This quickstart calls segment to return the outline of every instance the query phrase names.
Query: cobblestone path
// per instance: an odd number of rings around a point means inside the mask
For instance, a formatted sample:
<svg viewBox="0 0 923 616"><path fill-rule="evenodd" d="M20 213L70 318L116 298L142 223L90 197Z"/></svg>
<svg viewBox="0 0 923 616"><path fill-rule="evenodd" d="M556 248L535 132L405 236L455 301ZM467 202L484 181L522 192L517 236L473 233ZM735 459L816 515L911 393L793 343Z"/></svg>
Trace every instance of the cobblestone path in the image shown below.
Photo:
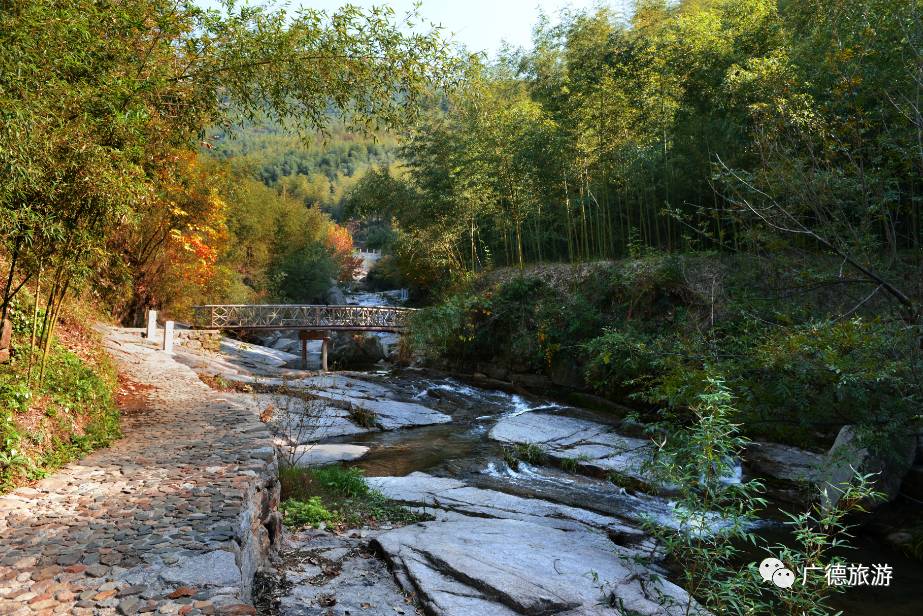
<svg viewBox="0 0 923 616"><path fill-rule="evenodd" d="M207 387L190 370L131 334L115 330L107 333L107 346L123 371L134 381L151 385L147 410L123 418L123 439L68 466L33 487L21 488L0 498L0 614L253 614L250 599L252 575L274 549L280 528L275 458L268 432L253 413L235 405Z"/></svg>

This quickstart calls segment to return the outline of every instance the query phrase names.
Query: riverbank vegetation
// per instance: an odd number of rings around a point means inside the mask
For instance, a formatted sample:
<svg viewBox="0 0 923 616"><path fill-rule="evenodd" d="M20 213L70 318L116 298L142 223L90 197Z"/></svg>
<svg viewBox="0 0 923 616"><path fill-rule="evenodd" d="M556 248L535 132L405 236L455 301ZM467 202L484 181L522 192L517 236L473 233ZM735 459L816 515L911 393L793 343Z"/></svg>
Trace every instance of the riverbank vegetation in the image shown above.
<svg viewBox="0 0 923 616"><path fill-rule="evenodd" d="M379 492L369 487L360 468L335 465L315 468L285 467L280 472L282 508L285 523L293 527L313 526L317 527L322 524L333 527L351 528L388 523L409 523L431 519L392 502Z"/></svg>

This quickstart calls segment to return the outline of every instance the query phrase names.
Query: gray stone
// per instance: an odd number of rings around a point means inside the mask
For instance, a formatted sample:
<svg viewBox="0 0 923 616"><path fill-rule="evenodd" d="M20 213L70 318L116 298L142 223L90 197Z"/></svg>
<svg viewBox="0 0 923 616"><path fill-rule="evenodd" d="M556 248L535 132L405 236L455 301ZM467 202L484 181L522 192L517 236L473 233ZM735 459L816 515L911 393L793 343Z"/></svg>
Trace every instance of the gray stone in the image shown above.
<svg viewBox="0 0 923 616"><path fill-rule="evenodd" d="M470 616L474 614L551 614L574 610L573 614L586 613L611 596L626 612L648 616L683 614L688 596L682 589L654 575L645 567L633 561L631 553L611 543L603 534L582 530L563 531L548 526L515 520L467 518L453 521L420 523L384 533L373 540L390 561L399 580L417 590L430 611L441 616Z"/></svg>
<svg viewBox="0 0 923 616"><path fill-rule="evenodd" d="M409 615L414 613L412 607L408 606L404 595L382 562L374 558L356 558L344 561L338 575L318 585L303 583L297 584L282 597L279 612L282 616L308 616L360 614L398 616L403 612Z"/></svg>
<svg viewBox="0 0 923 616"><path fill-rule="evenodd" d="M259 366L278 368L284 366L290 362L300 359L300 356L260 346L226 338L221 341L221 352L247 364Z"/></svg>
<svg viewBox="0 0 923 616"><path fill-rule="evenodd" d="M296 466L303 467L321 466L338 462L354 460L360 458L369 451L369 447L343 443L344 444L325 444L303 445L295 447L291 454Z"/></svg>
<svg viewBox="0 0 923 616"><path fill-rule="evenodd" d="M624 545L638 545L646 539L643 532L615 518L582 509L533 498L525 498L493 490L475 488L455 479L435 477L424 473L416 472L404 477L375 477L367 479L369 485L391 499L410 505L452 512L467 516L518 520L566 531L580 531L595 530L607 533ZM457 519L457 516L440 515L444 519Z"/></svg>
<svg viewBox="0 0 923 616"><path fill-rule="evenodd" d="M825 506L832 507L836 505L843 494L843 486L851 481L857 472L865 474L873 473L877 475L874 481L875 489L885 494L886 502L890 502L898 495L903 480L913 462L916 452L916 440L911 434L895 442L891 443L887 450L879 454L874 454L858 442L854 427L847 425L841 429L826 457L818 483L822 502ZM875 502L868 505L875 506Z"/></svg>
<svg viewBox="0 0 923 616"><path fill-rule="evenodd" d="M502 419L490 430L490 438L501 442L513 444L532 444L538 446L550 457L557 460L573 460L578 467L586 471L599 474L614 473L642 485L649 492L667 492L667 488L652 481L642 469L652 454L652 444L647 440L623 436L616 433L608 426L585 420L546 413L530 412Z"/></svg>
<svg viewBox="0 0 923 616"><path fill-rule="evenodd" d="M349 367L362 367L372 365L386 357L386 351L380 339L376 335L348 332L332 332L328 358L330 362L340 368Z"/></svg>
<svg viewBox="0 0 923 616"><path fill-rule="evenodd" d="M159 574L160 578L165 582L178 585L185 585L197 587L205 587L238 586L242 584L241 569L236 565L234 553L222 550L217 550L199 555L181 559L178 564L162 569Z"/></svg>
<svg viewBox="0 0 923 616"><path fill-rule="evenodd" d="M342 289L334 283L328 290L325 296L325 302L329 305L345 305L347 302L346 297Z"/></svg>
<svg viewBox="0 0 923 616"><path fill-rule="evenodd" d="M374 423L382 430L393 430L408 427L448 423L452 421L450 416L422 405L394 400L374 400L333 391L318 391L313 393L320 398L338 403L350 409L358 409L374 415Z"/></svg>
<svg viewBox="0 0 923 616"><path fill-rule="evenodd" d="M775 443L754 441L748 445L745 454L746 463L754 472L760 475L786 481L805 482L813 482L817 480L824 462L824 455L789 446Z"/></svg>

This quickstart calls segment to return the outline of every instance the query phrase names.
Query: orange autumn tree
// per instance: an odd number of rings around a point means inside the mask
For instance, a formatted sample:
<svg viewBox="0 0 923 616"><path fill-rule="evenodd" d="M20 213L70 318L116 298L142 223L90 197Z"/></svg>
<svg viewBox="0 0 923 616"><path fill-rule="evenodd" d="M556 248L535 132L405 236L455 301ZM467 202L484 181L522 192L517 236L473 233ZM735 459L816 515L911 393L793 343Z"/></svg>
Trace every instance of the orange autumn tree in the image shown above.
<svg viewBox="0 0 923 616"><path fill-rule="evenodd" d="M173 151L159 161L158 189L141 210L137 224L123 227L122 233L114 238L122 260L133 275L123 282L120 316L124 322L141 322L146 307L155 307L179 318L187 317L190 306L202 301L224 285L228 276L217 263L229 239L226 221L227 207L217 190L225 172L202 161L194 151Z"/></svg>
<svg viewBox="0 0 923 616"><path fill-rule="evenodd" d="M362 260L353 254L354 247L352 235L347 228L335 223L331 223L328 229L325 244L331 251L335 260L340 267L339 282L346 282L354 280L360 271Z"/></svg>

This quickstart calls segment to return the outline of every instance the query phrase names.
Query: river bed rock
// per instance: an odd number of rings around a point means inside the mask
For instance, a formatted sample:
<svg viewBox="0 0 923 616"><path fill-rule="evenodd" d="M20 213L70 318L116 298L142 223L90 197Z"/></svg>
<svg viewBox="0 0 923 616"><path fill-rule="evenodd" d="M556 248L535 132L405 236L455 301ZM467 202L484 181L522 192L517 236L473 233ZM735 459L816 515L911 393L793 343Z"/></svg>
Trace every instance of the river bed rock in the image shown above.
<svg viewBox="0 0 923 616"><path fill-rule="evenodd" d="M498 491L472 487L459 480L432 476L425 473L417 472L403 477L374 477L367 480L369 485L391 499L418 508L427 513L432 513L436 510L447 511L481 518L514 519L567 531L581 531L592 530L604 532L624 546L637 546L647 539L642 531L615 518L590 511L534 498L525 498ZM436 518L453 519L453 516L441 516L436 512Z"/></svg>
<svg viewBox="0 0 923 616"><path fill-rule="evenodd" d="M332 444L324 444L302 445L294 448L291 452L295 466L306 467L321 466L338 462L352 461L361 458L369 451L369 447L345 443L336 443Z"/></svg>
<svg viewBox="0 0 923 616"><path fill-rule="evenodd" d="M307 529L293 532L286 538L282 556L286 582L277 613L283 616L341 616L361 614L368 616L390 616L413 615L417 612L410 597L403 592L385 564L369 550L369 541L379 531L355 530L337 534L327 530Z"/></svg>
<svg viewBox="0 0 923 616"><path fill-rule="evenodd" d="M330 405L318 400L308 400L282 394L261 394L227 393L228 397L247 407L264 420L275 437L277 445L304 445L331 438L367 433L373 429L358 425L353 421L349 411L339 406Z"/></svg>
<svg viewBox="0 0 923 616"><path fill-rule="evenodd" d="M490 438L505 443L517 445L537 445L552 459L573 461L579 469L592 474L606 474L613 473L652 492L669 492L668 488L651 480L643 470L644 464L649 461L652 454L652 444L648 440L623 436L616 433L609 426L581 419L545 413L530 412L501 419L490 431Z"/></svg>
<svg viewBox="0 0 923 616"><path fill-rule="evenodd" d="M374 423L379 429L386 431L409 427L449 423L453 420L450 416L420 404L391 400L376 400L340 393L330 390L320 390L313 393L320 399L345 405L351 411L359 410L371 415L370 421Z"/></svg>
<svg viewBox="0 0 923 616"><path fill-rule="evenodd" d="M648 616L680 614L688 596L682 589L660 578L632 559L632 553L612 543L603 534L585 530L564 531L546 525L511 519L489 519L466 517L448 521L423 522L380 534L373 541L390 562L399 581L406 590L416 590L428 611L439 616L493 616L549 614L589 615L615 611L601 610L600 605L620 605L624 612Z"/></svg>
<svg viewBox="0 0 923 616"><path fill-rule="evenodd" d="M890 450L882 453L876 453L863 446L857 436L854 426L848 425L840 429L833 445L824 460L824 469L818 483L822 504L834 508L844 492L842 486L850 482L856 473L875 474L874 483L875 489L885 495L885 502L890 502L898 495L902 483L913 463L917 445L915 436L909 434L890 443ZM868 506L875 507L882 502L869 502Z"/></svg>

